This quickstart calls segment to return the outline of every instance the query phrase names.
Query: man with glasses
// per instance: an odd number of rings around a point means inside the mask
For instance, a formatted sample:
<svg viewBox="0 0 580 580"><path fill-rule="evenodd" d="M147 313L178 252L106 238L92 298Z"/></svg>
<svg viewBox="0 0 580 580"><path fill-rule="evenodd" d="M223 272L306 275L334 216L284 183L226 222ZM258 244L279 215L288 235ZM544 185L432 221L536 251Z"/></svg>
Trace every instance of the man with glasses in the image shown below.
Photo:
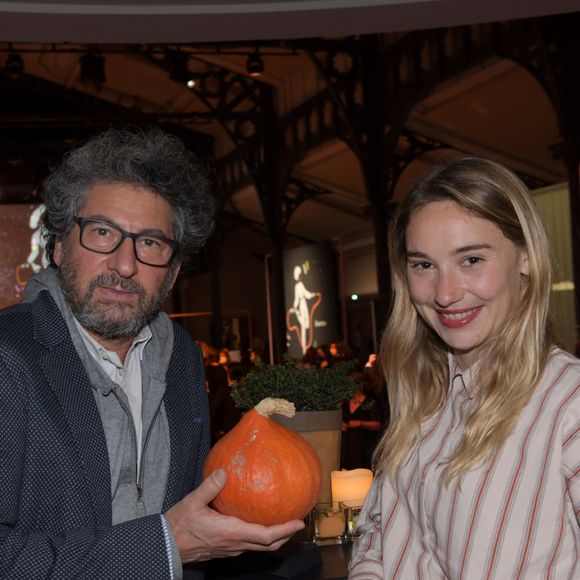
<svg viewBox="0 0 580 580"><path fill-rule="evenodd" d="M202 470L209 446L208 413L201 356L191 337L159 310L186 259L209 235L213 222L214 205L204 168L179 140L155 128L145 132L134 130L109 130L69 154L43 185L47 250L51 265L30 279L24 303L3 310L0 319L0 578L87 578L149 579L203 577L199 562L252 550L275 550L304 524L296 521L267 528L220 515L207 506L225 485L225 474L219 470L202 482Z"/></svg>

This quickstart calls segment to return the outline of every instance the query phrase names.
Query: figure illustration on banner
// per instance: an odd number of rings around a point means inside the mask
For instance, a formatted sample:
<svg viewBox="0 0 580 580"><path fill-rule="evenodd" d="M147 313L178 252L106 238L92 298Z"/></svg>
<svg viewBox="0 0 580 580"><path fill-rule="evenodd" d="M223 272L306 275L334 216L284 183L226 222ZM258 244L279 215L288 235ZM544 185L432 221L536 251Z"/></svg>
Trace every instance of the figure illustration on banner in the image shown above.
<svg viewBox="0 0 580 580"><path fill-rule="evenodd" d="M30 251L26 261L20 264L16 268L16 283L19 288L24 288L29 277L33 274L48 266L48 260L45 254L45 241L42 234L42 218L45 208L44 204L40 204L30 214L28 226L32 231L30 239Z"/></svg>
<svg viewBox="0 0 580 580"><path fill-rule="evenodd" d="M308 261L303 265L295 265L293 272L293 276L295 281L294 288L294 298L292 307L287 311L286 322L287 328L290 333L295 332L303 355L309 347L313 345L314 337L314 314L322 300L322 293L317 291L311 291L307 289L304 283L303 278L308 269ZM294 314L297 324L293 323L292 318Z"/></svg>
<svg viewBox="0 0 580 580"><path fill-rule="evenodd" d="M35 273L48 266L48 260L45 254L45 241L42 235L42 226L41 219L45 210L45 205L40 203L32 212L29 219L29 228L33 231L31 235L30 248L30 252L26 261ZM40 265L36 261L40 258Z"/></svg>

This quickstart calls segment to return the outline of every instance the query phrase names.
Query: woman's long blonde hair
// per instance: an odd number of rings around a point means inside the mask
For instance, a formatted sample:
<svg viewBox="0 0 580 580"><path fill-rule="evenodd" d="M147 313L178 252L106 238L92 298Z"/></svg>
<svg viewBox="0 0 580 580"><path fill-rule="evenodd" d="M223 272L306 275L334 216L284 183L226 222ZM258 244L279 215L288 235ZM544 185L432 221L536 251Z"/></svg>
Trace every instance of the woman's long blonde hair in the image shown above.
<svg viewBox="0 0 580 580"><path fill-rule="evenodd" d="M510 171L495 162L476 158L466 158L454 161L436 170L412 189L400 206L390 228L389 251L393 292L393 307L381 342L381 359L388 389L391 412L391 421L375 452L375 467L393 481L409 452L416 443L421 423L441 407L449 387L448 347L421 319L410 299L407 279L406 230L413 213L433 201L454 201L472 215L491 221L499 227L507 238L528 254L529 274L523 279L521 298L500 332L487 346L485 357L491 364L480 364L475 380L477 385L473 411L467 421L462 441L450 460L445 477L447 482L481 463L502 447L532 395L545 367L552 342L548 337L547 322L552 275L550 247L544 227L531 195L523 183Z"/></svg>

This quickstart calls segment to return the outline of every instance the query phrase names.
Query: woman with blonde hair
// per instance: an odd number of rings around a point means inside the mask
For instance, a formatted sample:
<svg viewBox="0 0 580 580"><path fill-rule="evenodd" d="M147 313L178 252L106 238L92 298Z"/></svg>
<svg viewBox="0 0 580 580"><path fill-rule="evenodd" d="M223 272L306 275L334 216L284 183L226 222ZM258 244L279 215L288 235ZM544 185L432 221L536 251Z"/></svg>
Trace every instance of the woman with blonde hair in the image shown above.
<svg viewBox="0 0 580 580"><path fill-rule="evenodd" d="M571 578L580 576L580 361L555 346L548 330L548 311L551 283L551 258L547 236L530 193L515 175L497 163L481 159L458 159L434 171L409 192L392 223L389 249L394 296L392 312L382 340L381 357L389 395L391 421L375 452L376 477L358 522L359 537L353 549L349 579L478 578Z"/></svg>

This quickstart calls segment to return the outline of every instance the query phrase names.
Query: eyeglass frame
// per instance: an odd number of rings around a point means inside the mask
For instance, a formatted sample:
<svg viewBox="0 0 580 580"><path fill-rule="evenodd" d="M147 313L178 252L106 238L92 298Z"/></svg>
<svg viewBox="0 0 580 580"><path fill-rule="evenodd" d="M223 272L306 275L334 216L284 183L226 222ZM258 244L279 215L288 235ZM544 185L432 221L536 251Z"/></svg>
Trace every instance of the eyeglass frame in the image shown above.
<svg viewBox="0 0 580 580"><path fill-rule="evenodd" d="M151 267L168 268L175 257L178 249L178 243L177 241L158 234L133 233L125 230L118 225L103 219L96 218L82 217L75 216L73 221L78 225L80 230L79 235L79 241L81 246L91 252L108 255L113 253L118 250L125 240L129 237L133 242L133 247L135 259L139 262ZM110 226L121 233L121 238L115 247L108 251L102 251L93 249L86 246L83 242L83 234L84 228L86 223L101 223ZM163 265L148 263L139 258L136 247L137 238L148 237L160 240L167 244L172 248L172 252L167 262Z"/></svg>

